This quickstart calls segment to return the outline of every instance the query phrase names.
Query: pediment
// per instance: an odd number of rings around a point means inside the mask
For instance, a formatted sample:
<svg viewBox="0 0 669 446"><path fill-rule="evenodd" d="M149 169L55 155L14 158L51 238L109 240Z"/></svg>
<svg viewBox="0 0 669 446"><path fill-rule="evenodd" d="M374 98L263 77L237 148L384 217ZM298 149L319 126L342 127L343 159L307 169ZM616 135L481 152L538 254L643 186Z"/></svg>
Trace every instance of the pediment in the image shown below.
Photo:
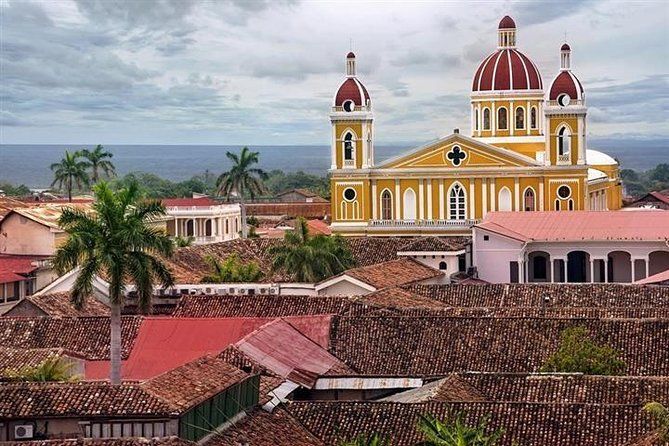
<svg viewBox="0 0 669 446"><path fill-rule="evenodd" d="M453 134L449 136L414 149L404 154L386 161L375 168L392 168L480 168L503 167L525 167L541 165L536 160L510 150L498 147L458 134Z"/></svg>

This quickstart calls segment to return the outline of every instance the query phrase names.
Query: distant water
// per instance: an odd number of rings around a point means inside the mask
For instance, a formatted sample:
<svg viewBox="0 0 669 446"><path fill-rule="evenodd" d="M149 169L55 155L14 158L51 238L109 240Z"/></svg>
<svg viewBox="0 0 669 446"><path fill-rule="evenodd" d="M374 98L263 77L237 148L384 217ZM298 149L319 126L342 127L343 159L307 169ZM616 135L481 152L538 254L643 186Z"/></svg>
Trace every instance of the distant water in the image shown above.
<svg viewBox="0 0 669 446"><path fill-rule="evenodd" d="M113 161L120 175L135 171L149 172L171 180L184 180L206 171L218 173L230 166L225 154L228 151L238 152L242 146L154 145L104 145L114 155ZM93 147L81 145L0 145L0 180L35 188L48 187L52 178L49 166L61 158L65 150L76 150ZM300 170L312 174L325 175L330 163L330 148L326 146L249 146L252 150L260 152L260 166L268 171L276 169L292 172ZM669 163L669 140L640 141L602 140L590 139L590 146L601 150L618 159L624 168L646 170L662 162ZM403 152L420 144L376 145L375 152L377 163Z"/></svg>

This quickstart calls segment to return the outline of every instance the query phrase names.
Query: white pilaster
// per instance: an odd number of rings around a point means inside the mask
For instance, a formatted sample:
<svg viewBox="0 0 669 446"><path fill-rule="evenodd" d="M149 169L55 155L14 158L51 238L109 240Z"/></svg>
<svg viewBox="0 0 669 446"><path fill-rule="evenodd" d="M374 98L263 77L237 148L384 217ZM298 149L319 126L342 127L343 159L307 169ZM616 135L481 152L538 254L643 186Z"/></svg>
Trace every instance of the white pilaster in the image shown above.
<svg viewBox="0 0 669 446"><path fill-rule="evenodd" d="M515 176L514 181L514 209L515 211L519 211L524 210L520 208L520 193L519 178Z"/></svg>
<svg viewBox="0 0 669 446"><path fill-rule="evenodd" d="M439 202L439 217L440 221L445 219L444 198L444 181L443 179L439 179L439 198L438 196Z"/></svg>
<svg viewBox="0 0 669 446"><path fill-rule="evenodd" d="M374 178L372 181L372 219L376 220L378 218L377 203L377 182Z"/></svg>
<svg viewBox="0 0 669 446"><path fill-rule="evenodd" d="M496 189L495 178L491 178L490 187L490 210L491 212L496 210Z"/></svg>
<svg viewBox="0 0 669 446"><path fill-rule="evenodd" d="M361 140L362 148L362 162L361 166L363 169L369 167L369 158L368 135L368 126L363 121L362 128L362 136Z"/></svg>
<svg viewBox="0 0 669 446"><path fill-rule="evenodd" d="M424 181L422 178L419 181L418 193L419 197L418 203L419 209L418 216L419 220L423 220L424 218L425 199L423 198L425 197L424 190Z"/></svg>
<svg viewBox="0 0 669 446"><path fill-rule="evenodd" d="M495 108L495 101L491 101L491 128L492 136L496 136L496 122L497 112Z"/></svg>
<svg viewBox="0 0 669 446"><path fill-rule="evenodd" d="M433 219L433 215L432 211L433 209L432 188L432 180L428 178L427 183L427 217L428 221Z"/></svg>
<svg viewBox="0 0 669 446"><path fill-rule="evenodd" d="M395 219L397 220L401 220L402 216L400 206L401 201L400 194L400 180L396 178L395 183Z"/></svg>
<svg viewBox="0 0 669 446"><path fill-rule="evenodd" d="M487 182L487 178L483 178L482 181L482 218L486 216L488 209L488 202L487 197L488 199Z"/></svg>
<svg viewBox="0 0 669 446"><path fill-rule="evenodd" d="M510 134L512 136L514 135L515 125L515 117L514 102L510 100L509 109L510 109L507 116L507 122Z"/></svg>
<svg viewBox="0 0 669 446"><path fill-rule="evenodd" d="M583 133L584 129L583 128L583 119L579 116L577 119L577 127L578 135L577 139L578 149L578 159L577 164L581 165L585 164L585 153Z"/></svg>
<svg viewBox="0 0 669 446"><path fill-rule="evenodd" d="M526 130L526 134L530 136L531 128L531 108L530 101L527 101L526 106L525 114L524 119L525 117L524 122Z"/></svg>
<svg viewBox="0 0 669 446"><path fill-rule="evenodd" d="M471 219L475 219L475 182L473 178L471 178L469 184L469 218Z"/></svg>
<svg viewBox="0 0 669 446"><path fill-rule="evenodd" d="M337 142L336 127L334 123L332 123L332 134L331 155L331 169L336 169L337 167L336 163L337 157L336 152Z"/></svg>
<svg viewBox="0 0 669 446"><path fill-rule="evenodd" d="M539 209L540 211L544 211L544 185L543 178L542 178L540 183L539 184Z"/></svg>

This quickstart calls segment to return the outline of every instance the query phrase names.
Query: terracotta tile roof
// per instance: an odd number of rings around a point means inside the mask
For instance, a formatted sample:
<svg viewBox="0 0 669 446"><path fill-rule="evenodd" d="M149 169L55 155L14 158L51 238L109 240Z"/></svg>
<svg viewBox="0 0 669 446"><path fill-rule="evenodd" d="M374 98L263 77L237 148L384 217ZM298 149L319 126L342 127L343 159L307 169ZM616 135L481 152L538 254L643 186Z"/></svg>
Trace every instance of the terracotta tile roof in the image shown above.
<svg viewBox="0 0 669 446"><path fill-rule="evenodd" d="M442 304L441 310L445 310L448 314L466 316L512 316L581 317L669 317L669 288L654 286L641 286L625 284L480 284L474 285L459 284L455 285L410 285L403 289ZM439 305L435 305L434 309L440 309ZM543 301L548 297L548 302Z"/></svg>
<svg viewBox="0 0 669 446"><path fill-rule="evenodd" d="M26 366L36 366L42 363L49 358L62 356L64 355L77 357L78 355L61 348L26 349L22 348L12 348L0 347L0 380L4 375L7 370L14 370Z"/></svg>
<svg viewBox="0 0 669 446"><path fill-rule="evenodd" d="M113 386L105 382L77 382L75 383L10 383L0 384L0 417L11 418L54 417L72 416L93 417L124 416L168 416L172 411L166 402L144 390L137 384L129 383Z"/></svg>
<svg viewBox="0 0 669 446"><path fill-rule="evenodd" d="M408 252L448 252L459 251L465 248L472 240L468 237L439 237L430 236L426 237L418 237L413 241L402 246L399 251Z"/></svg>
<svg viewBox="0 0 669 446"><path fill-rule="evenodd" d="M429 267L412 259L406 258L401 258L372 265L350 269L341 274L361 281L370 285L377 289L397 286L438 277L443 275L443 272Z"/></svg>
<svg viewBox="0 0 669 446"><path fill-rule="evenodd" d="M200 283L205 275L209 273L210 267L205 261L206 257L210 255L220 260L233 253L237 253L244 261L256 261L264 274L266 281L285 282L291 279L283 274L270 274L272 259L268 252L269 248L280 242L280 240L263 238L264 239L239 239L218 243L194 246L178 249L173 258L167 261L176 278L176 283ZM434 237L427 237L428 241L422 241L418 238L390 237L352 237L343 239L348 245L356 261L357 266L362 267L397 259L397 253L413 243L419 240L423 250L436 251L444 248L444 242L453 250L462 249L469 242L469 238L461 237L440 238Z"/></svg>
<svg viewBox="0 0 669 446"><path fill-rule="evenodd" d="M275 296L253 295L243 295L239 296L227 295L184 295L173 313L173 317L217 318L222 317L280 317L319 314L342 314L349 309L350 303L346 298L327 296L304 296L282 295Z"/></svg>
<svg viewBox="0 0 669 446"><path fill-rule="evenodd" d="M28 303L33 305L38 309L45 313L46 316L61 317L100 316L109 316L111 310L105 304L92 297L86 299L83 306L80 310L75 308L72 304L69 292L60 292L56 293L32 295L27 297L16 305L25 305Z"/></svg>
<svg viewBox="0 0 669 446"><path fill-rule="evenodd" d="M652 434L645 435L637 439L631 443L627 444L627 446L666 446L666 442L662 441L657 433L650 433Z"/></svg>
<svg viewBox="0 0 669 446"><path fill-rule="evenodd" d="M512 212L489 212L484 219L477 227L524 241L555 241L612 240L645 241L665 240L669 239L669 213L654 211L634 211L625 212L611 211L577 211L569 212L551 211L524 213Z"/></svg>
<svg viewBox="0 0 669 446"><path fill-rule="evenodd" d="M76 439L65 439L43 440L28 441L6 442L2 442L3 446L135 446L139 445L152 446L179 446L194 445L196 444L176 437L168 437L164 438L155 438L151 439L141 438L125 438L103 439L86 439L82 438Z"/></svg>
<svg viewBox="0 0 669 446"><path fill-rule="evenodd" d="M412 291L409 285L406 287L397 287L385 288L375 292L368 294L361 298L361 301L369 305L374 305L378 307L408 309L420 309L439 310L445 307L443 303Z"/></svg>
<svg viewBox="0 0 669 446"><path fill-rule="evenodd" d="M651 431L650 422L637 405L613 405L473 402L463 403L442 403L438 402L415 404L376 402L293 402L288 407L289 413L319 438L329 444L336 444L341 438L350 438L363 433L375 432L390 436L393 446L412 446L424 439L416 428L416 421L419 415L432 412L440 419L456 411L464 411L471 424L487 414L491 416L490 427L506 429L500 446L510 446L514 441L525 446L567 445L590 446L621 446Z"/></svg>
<svg viewBox="0 0 669 446"><path fill-rule="evenodd" d="M271 414L263 410L257 409L242 420L204 444L206 446L238 446L245 443L254 446L325 446L325 444L314 436L283 409L277 409Z"/></svg>
<svg viewBox="0 0 669 446"><path fill-rule="evenodd" d="M39 262L47 258L43 256L30 256L14 255L0 254L0 283L7 283L26 280L26 276L39 269Z"/></svg>
<svg viewBox="0 0 669 446"><path fill-rule="evenodd" d="M221 357L208 355L197 359L153 378L145 382L141 385L143 389L167 402L173 411L182 412L221 392L231 386L248 378L249 374L226 362Z"/></svg>
<svg viewBox="0 0 669 446"><path fill-rule="evenodd" d="M620 358L627 364L627 375L669 375L669 333L669 319L609 319L485 318L448 317L436 316L410 317L387 316L373 317L353 317L335 316L330 333L331 353L363 375L440 376L454 372L471 371L494 372L536 372L559 345L561 332L568 327L585 326L595 340L610 346L620 352Z"/></svg>
<svg viewBox="0 0 669 446"><path fill-rule="evenodd" d="M0 197L0 220L12 210L16 208L26 207L28 205L21 201L8 197Z"/></svg>
<svg viewBox="0 0 669 446"><path fill-rule="evenodd" d="M278 195L275 196L280 197L287 194L294 193L302 195L305 197L314 197L318 196L317 194L307 189L301 188L296 188L294 189L287 190L277 194Z"/></svg>
<svg viewBox="0 0 669 446"><path fill-rule="evenodd" d="M13 348L62 348L79 354L89 360L103 360L109 358L109 319L104 317L57 318L47 317L22 318L6 317L0 317L0 345ZM122 358L127 358L133 345L141 324L141 317L122 317Z"/></svg>

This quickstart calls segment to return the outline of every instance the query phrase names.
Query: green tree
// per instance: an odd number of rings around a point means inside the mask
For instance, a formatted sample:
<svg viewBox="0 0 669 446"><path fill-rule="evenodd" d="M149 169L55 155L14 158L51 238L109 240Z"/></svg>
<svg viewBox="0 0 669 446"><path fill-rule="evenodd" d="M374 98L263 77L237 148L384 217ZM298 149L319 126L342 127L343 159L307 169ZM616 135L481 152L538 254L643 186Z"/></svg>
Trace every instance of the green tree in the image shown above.
<svg viewBox="0 0 669 446"><path fill-rule="evenodd" d="M195 239L195 237L191 236L177 236L173 239L176 247L179 248L187 247L192 245Z"/></svg>
<svg viewBox="0 0 669 446"><path fill-rule="evenodd" d="M579 373L594 375L619 375L623 373L626 367L625 363L618 357L619 353L607 345L599 345L590 338L588 330L582 326L566 328L561 334L561 343L557 351L551 355L541 369L542 372Z"/></svg>
<svg viewBox="0 0 669 446"><path fill-rule="evenodd" d="M658 426L657 433L660 439L660 440L669 442L669 408L665 407L665 406L658 402L651 402L644 405L643 410L651 415L655 419Z"/></svg>
<svg viewBox="0 0 669 446"><path fill-rule="evenodd" d="M115 167L111 161L113 154L105 150L103 146L98 144L92 151L85 149L80 152L80 155L88 161L91 172L91 180L94 184L99 181L101 171L108 178L115 176Z"/></svg>
<svg viewBox="0 0 669 446"><path fill-rule="evenodd" d="M75 364L67 361L59 355L50 355L50 356L42 362L36 366L25 366L17 370L9 369L4 373L8 380L13 381L46 382L56 382L75 381L79 378L71 372Z"/></svg>
<svg viewBox="0 0 669 446"><path fill-rule="evenodd" d="M376 433L370 434L362 434L350 439L339 442L339 446L390 446L390 439L383 437Z"/></svg>
<svg viewBox="0 0 669 446"><path fill-rule="evenodd" d="M333 275L338 274L355 265L355 261L350 251L341 237L337 235L333 236L327 236L320 234L312 237L309 233L306 219L299 218L295 229L287 231L282 242L270 248L269 253L273 259L273 271L283 270L299 282L317 282Z"/></svg>
<svg viewBox="0 0 669 446"><path fill-rule="evenodd" d="M59 163L53 163L50 167L54 174L54 180L50 186L57 185L61 191L64 187L67 192L69 202L72 202L72 191L75 186L79 189L89 185L90 181L87 170L90 166L88 162L80 160L80 156L78 152L71 153L66 151L64 156Z"/></svg>
<svg viewBox="0 0 669 446"><path fill-rule="evenodd" d="M246 263L242 262L238 254L234 253L221 262L217 261L214 257L208 255L205 259L206 263L210 266L212 272L203 278L202 283L238 283L257 282L264 276L257 263L252 261Z"/></svg>
<svg viewBox="0 0 669 446"><path fill-rule="evenodd" d="M3 193L9 196L28 196L31 192L29 188L23 184L19 185L14 185L10 183L6 182L0 182L0 197Z"/></svg>
<svg viewBox="0 0 669 446"><path fill-rule="evenodd" d="M81 308L85 298L93 292L93 280L96 275L104 275L109 283L109 299L111 308L110 329L111 334L110 351L111 364L110 379L113 385L121 383L121 312L126 284L131 283L136 286L139 308L145 312L150 308L154 285L158 281L166 288L172 286L174 281L171 272L160 258L172 256L175 244L164 232L152 223L165 213L165 207L158 201L142 200L137 186L132 184L127 188L114 193L104 181L94 187L95 201L92 212L66 208L59 219L59 225L68 235L68 239L57 251L53 260L54 267L61 273L80 268L71 293L72 303L77 308Z"/></svg>
<svg viewBox="0 0 669 446"><path fill-rule="evenodd" d="M426 440L419 444L425 446L493 446L498 444L504 432L502 429L491 430L488 426L490 416L483 417L476 425L471 425L466 422L464 413L459 412L442 420L437 419L434 415L428 413L419 417L418 428L423 434Z"/></svg>
<svg viewBox="0 0 669 446"><path fill-rule="evenodd" d="M218 194L224 196L228 199L235 194L241 204L242 237L246 238L248 234L246 219L246 212L244 204L244 199L246 195L253 199L258 195L262 194L265 188L263 182L268 176L263 170L253 166L259 162L259 153L251 151L245 146L238 155L228 151L226 155L232 163L230 170L224 172L218 177L217 184L217 190Z"/></svg>

